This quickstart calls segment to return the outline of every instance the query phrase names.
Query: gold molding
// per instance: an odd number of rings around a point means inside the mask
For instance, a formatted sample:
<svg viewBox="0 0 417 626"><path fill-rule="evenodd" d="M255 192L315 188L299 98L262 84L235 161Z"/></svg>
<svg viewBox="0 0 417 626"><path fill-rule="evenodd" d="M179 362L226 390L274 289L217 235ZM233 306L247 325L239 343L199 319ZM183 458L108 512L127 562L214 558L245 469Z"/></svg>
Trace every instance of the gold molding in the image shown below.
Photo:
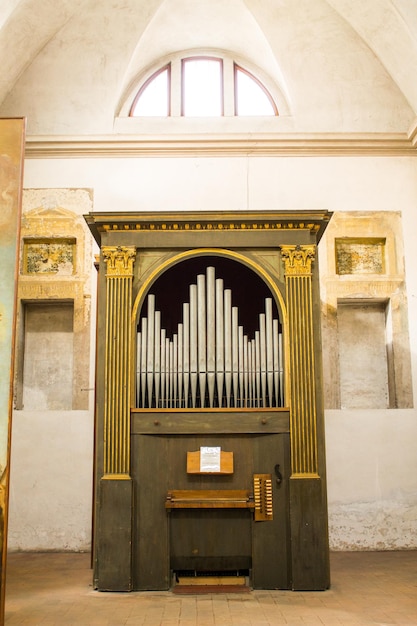
<svg viewBox="0 0 417 626"><path fill-rule="evenodd" d="M290 477L290 480L294 480L309 479L309 480L314 479L320 479L320 475L317 473L310 473L307 472L303 473L292 473Z"/></svg>
<svg viewBox="0 0 417 626"><path fill-rule="evenodd" d="M290 240L291 231L304 232L310 235L311 240L318 242L333 214L326 210L306 210L300 211L282 210L280 211L237 211L207 212L186 211L176 212L125 212L121 213L105 212L91 212L84 217L97 243L101 245L102 235L145 233L157 233L162 236L166 235L170 237L176 233L186 233L190 232L201 233L245 233L253 235L257 233L265 235L271 234L285 233L285 237Z"/></svg>
<svg viewBox="0 0 417 626"><path fill-rule="evenodd" d="M119 473L118 474L114 473L108 473L102 476L102 480L131 480L131 476L129 474Z"/></svg>
<svg viewBox="0 0 417 626"><path fill-rule="evenodd" d="M107 268L106 276L133 276L133 265L136 254L136 248L133 246L121 247L123 246L102 246L103 259L105 260Z"/></svg>
<svg viewBox="0 0 417 626"><path fill-rule="evenodd" d="M317 424L315 367L314 350L311 265L315 257L316 245L305 246L281 246L281 252L285 270L286 298L288 321L288 361L290 402L292 477L297 478L316 478L318 474Z"/></svg>
<svg viewBox="0 0 417 626"><path fill-rule="evenodd" d="M312 262L315 258L316 249L316 245L284 245L280 247L286 276L302 276L311 275L311 270Z"/></svg>
<svg viewBox="0 0 417 626"><path fill-rule="evenodd" d="M164 272L169 268L182 261L193 257L204 256L216 256L229 258L247 266L260 276L268 286L271 291L276 297L281 312L283 317L282 322L285 327L287 321L286 310L286 306L281 293L275 282L271 280L270 273L266 271L259 262L248 255L228 249L218 248L193 248L193 249L177 253L162 261L158 265L146 278L142 283L136 296L132 311L132 323L135 324L139 309L150 285Z"/></svg>
<svg viewBox="0 0 417 626"><path fill-rule="evenodd" d="M105 367L104 432L104 474L114 478L128 476L130 467L130 405L129 400L131 380L130 364L131 360L131 327L130 320L132 300L133 265L137 249L133 246L123 247L115 247L105 246L102 250L103 258L107 266L106 283Z"/></svg>
<svg viewBox="0 0 417 626"><path fill-rule="evenodd" d="M320 228L319 224L308 222L299 222L293 221L285 222L281 221L271 222L266 222L258 217L249 221L241 221L237 220L230 222L223 220L219 220L215 222L205 221L201 220L195 223L180 220L157 222L151 221L139 223L129 223L125 222L119 223L110 222L101 226L104 232L130 231L210 231L214 230L219 231L234 231L289 230L298 230L296 229L308 230L314 233L318 232Z"/></svg>
<svg viewBox="0 0 417 626"><path fill-rule="evenodd" d="M162 157L229 156L363 156L417 156L416 131L409 134L405 133L312 133L272 134L260 133L256 134L234 133L233 136L224 134L211 134L209 138L204 135L173 134L169 136L132 135L108 135L79 137L51 136L31 136L26 139L26 158L91 158L95 157L108 158Z"/></svg>

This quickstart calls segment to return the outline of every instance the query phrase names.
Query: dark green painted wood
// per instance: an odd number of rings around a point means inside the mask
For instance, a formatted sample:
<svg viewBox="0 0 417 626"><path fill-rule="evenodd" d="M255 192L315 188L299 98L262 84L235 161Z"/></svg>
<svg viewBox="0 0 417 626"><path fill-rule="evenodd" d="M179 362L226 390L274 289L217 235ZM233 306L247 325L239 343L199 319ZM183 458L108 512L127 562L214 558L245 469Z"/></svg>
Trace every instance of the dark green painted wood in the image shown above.
<svg viewBox="0 0 417 626"><path fill-rule="evenodd" d="M297 590L323 590L328 588L330 584L329 559L329 554L327 530L327 513L325 502L324 484L320 478L296 478L290 480L290 508L291 530L292 560L292 589Z"/></svg>
<svg viewBox="0 0 417 626"><path fill-rule="evenodd" d="M210 411L153 411L131 410L131 434L166 434L170 433L174 435L187 434L208 434L215 433L219 434L246 433L272 433L289 432L289 409L280 409L273 411Z"/></svg>
<svg viewBox="0 0 417 626"><path fill-rule="evenodd" d="M289 435L259 435L253 439L253 452L255 473L266 473L272 475L273 502L273 521L267 521L253 522L253 585L255 589L287 589L291 588L290 569L290 551L288 487L290 469L289 460ZM283 480L278 485L275 470L276 465L280 466L279 470Z"/></svg>
<svg viewBox="0 0 417 626"><path fill-rule="evenodd" d="M133 578L135 590L167 590L170 586L169 563L168 530L168 521L165 506L167 476L171 470L168 461L169 439L164 437L136 436L132 438L132 475L135 485L134 528L133 561Z"/></svg>
<svg viewBox="0 0 417 626"><path fill-rule="evenodd" d="M252 561L251 556L251 526L252 514L246 510L206 510L179 510L170 512L170 558L171 568L175 570L185 570L189 569L204 572L215 570L227 570L250 569Z"/></svg>
<svg viewBox="0 0 417 626"><path fill-rule="evenodd" d="M99 503L97 517L98 530L96 538L96 554L98 558L96 563L94 587L102 591L132 591L131 568L132 518L132 481L128 479L108 479L102 478L99 485Z"/></svg>
<svg viewBox="0 0 417 626"><path fill-rule="evenodd" d="M132 435L132 475L135 482L136 503L134 521L134 589L150 589L160 590L169 588L170 569L223 570L254 569L255 587L260 588L289 588L288 564L289 560L288 551L288 435L275 434L149 435ZM274 492L274 522L254 522L252 512L244 510L176 510L169 513L165 509L165 499L169 490L180 489L248 489L253 492L253 474L267 472L273 474L277 462L286 478L280 489ZM220 446L222 450L234 452L234 473L229 475L186 474L186 452L198 450L202 446Z"/></svg>
<svg viewBox="0 0 417 626"><path fill-rule="evenodd" d="M169 519L164 507L164 499L168 489L211 487L197 476L187 477L185 470L185 448L177 445L180 437L195 434L192 450L209 443L211 433L247 435L250 443L243 465L239 461L232 482L228 476L219 477L219 485L225 488L247 488L253 486L247 477L255 472L273 473L276 452L287 448L289 426L288 411L265 413L235 412L219 414L202 412L177 414L173 412L141 414L132 410L132 474L134 485L133 588L138 589L166 589L169 585L170 552L168 531ZM328 587L327 512L325 490L325 467L322 395L319 391L316 397L318 450L320 480L301 479L291 480L291 524L288 520L288 484L274 492L275 518L283 520L281 526L275 526L275 522L259 522L252 531L255 586L268 588L272 585L285 588L291 577L287 570L293 569L293 589L319 589ZM105 481L97 480L95 494L97 505L95 521L95 584L102 580L105 587L116 590L111 581L127 586L125 564L129 561L132 539L129 533L131 511L122 495L124 488L101 486ZM136 245L140 249L166 249L165 261L181 250L190 250L197 247L218 247L220 231L184 231L142 231L135 226L141 220L177 220L178 215L110 214L90 214L86 219L98 242L104 245ZM283 228L270 230L226 231L226 238L220 240L223 248L236 249L259 262L259 257L253 256L251 250L276 249L283 244L318 243L331 214L323 211L305 212L260 215L262 222L266 219L317 223L319 230ZM96 476L101 477L103 470L103 424L105 373L105 281L106 265L101 261L98 302L97 363ZM321 390L320 337L320 299L318 285L318 258L313 264L314 348L317 375L316 388ZM255 436L267 432L266 439L279 439L278 446L255 443ZM133 297L137 294L138 286L152 273L150 268L139 280L135 269ZM228 215L232 221L258 219L257 214ZM120 225L120 230L102 231L101 226L114 220ZM185 220L202 222L202 214L182 215ZM283 292L282 279L272 272L277 288ZM284 482L288 480L289 461L284 463ZM207 220L219 221L218 213L204 216ZM291 531L292 554L288 545L288 525ZM124 230L124 222L132 222L132 230ZM275 570L277 561L282 564ZM238 474L244 483L239 483Z"/></svg>

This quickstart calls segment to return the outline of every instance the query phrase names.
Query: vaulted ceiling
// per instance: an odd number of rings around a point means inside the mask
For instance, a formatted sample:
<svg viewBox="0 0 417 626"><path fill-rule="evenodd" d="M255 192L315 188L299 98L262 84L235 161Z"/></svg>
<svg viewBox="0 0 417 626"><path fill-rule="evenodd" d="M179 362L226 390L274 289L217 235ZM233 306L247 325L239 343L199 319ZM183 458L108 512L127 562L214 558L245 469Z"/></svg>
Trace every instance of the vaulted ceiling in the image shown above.
<svg viewBox="0 0 417 626"><path fill-rule="evenodd" d="M172 53L207 50L223 51L259 70L279 87L287 104L283 119L276 121L276 131L363 133L408 133L415 127L417 114L417 0L62 0L3 0L0 4L0 116L27 116L29 135L108 135L114 133L115 118L121 115L124 102L136 80L160 60Z"/></svg>

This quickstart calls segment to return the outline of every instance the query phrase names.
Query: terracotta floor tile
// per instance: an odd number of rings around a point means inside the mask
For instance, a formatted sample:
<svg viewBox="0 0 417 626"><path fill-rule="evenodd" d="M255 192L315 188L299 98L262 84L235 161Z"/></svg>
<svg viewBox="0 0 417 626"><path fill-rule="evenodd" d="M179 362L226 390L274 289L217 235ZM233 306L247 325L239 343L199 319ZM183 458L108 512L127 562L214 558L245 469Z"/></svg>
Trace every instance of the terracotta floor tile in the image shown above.
<svg viewBox="0 0 417 626"><path fill-rule="evenodd" d="M91 584L90 555L69 553L11 553L8 557L6 596L6 626L239 626L417 626L417 551L377 552L332 553L331 558L332 589L323 592L255 591L245 594L217 594L181 596L166 592L106 593L94 591Z"/></svg>

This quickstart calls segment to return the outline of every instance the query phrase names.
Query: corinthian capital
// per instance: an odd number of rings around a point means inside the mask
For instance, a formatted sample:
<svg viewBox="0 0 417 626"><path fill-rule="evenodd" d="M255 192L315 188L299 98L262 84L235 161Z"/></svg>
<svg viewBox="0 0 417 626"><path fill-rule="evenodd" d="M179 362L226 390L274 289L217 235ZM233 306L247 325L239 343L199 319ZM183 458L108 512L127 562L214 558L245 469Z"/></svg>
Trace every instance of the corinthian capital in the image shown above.
<svg viewBox="0 0 417 626"><path fill-rule="evenodd" d="M302 276L311 274L311 264L315 257L316 245L306 245L302 246L298 245L283 245L281 248L281 255L284 263L285 275L293 275Z"/></svg>
<svg viewBox="0 0 417 626"><path fill-rule="evenodd" d="M133 246L124 247L120 246L115 247L109 246L103 246L102 251L104 260L107 265L107 275L120 276L131 276L133 273L133 265L136 253L136 248Z"/></svg>

